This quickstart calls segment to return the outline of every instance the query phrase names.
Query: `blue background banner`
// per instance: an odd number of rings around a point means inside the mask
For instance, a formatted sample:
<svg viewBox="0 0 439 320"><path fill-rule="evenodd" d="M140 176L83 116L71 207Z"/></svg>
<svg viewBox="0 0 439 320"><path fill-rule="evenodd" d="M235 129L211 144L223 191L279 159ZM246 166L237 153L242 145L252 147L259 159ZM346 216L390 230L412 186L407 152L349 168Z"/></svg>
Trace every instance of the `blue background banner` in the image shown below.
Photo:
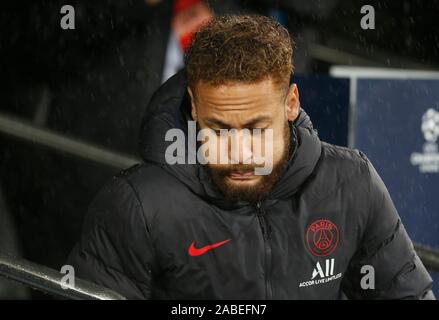
<svg viewBox="0 0 439 320"><path fill-rule="evenodd" d="M377 80L363 79L358 81L356 111L355 147L363 151L370 159L386 184L406 228L413 241L439 248L439 155L438 151L439 135L439 80ZM433 274L435 282L435 294L439 297L439 274Z"/></svg>

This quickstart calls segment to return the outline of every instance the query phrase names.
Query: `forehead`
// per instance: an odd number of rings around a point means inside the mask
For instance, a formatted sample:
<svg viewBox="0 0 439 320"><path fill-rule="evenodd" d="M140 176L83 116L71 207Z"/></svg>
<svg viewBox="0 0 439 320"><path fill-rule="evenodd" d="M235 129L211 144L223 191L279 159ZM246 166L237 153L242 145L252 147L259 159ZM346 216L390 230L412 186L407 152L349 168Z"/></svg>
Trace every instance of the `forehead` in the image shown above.
<svg viewBox="0 0 439 320"><path fill-rule="evenodd" d="M269 115L278 112L275 107L280 105L284 94L277 84L270 79L266 79L253 83L243 83L237 82L219 85L213 85L202 82L198 83L195 88L195 103L197 107L197 112L199 116L215 114L225 117L238 116L250 113L265 114Z"/></svg>

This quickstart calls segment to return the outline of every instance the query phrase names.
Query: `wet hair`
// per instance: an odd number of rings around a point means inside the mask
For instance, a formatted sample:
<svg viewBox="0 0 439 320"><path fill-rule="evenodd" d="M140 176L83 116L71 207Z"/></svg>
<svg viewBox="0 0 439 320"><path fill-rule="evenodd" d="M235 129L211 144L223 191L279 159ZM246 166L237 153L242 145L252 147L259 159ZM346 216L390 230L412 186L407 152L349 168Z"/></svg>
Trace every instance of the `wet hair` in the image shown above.
<svg viewBox="0 0 439 320"><path fill-rule="evenodd" d="M211 19L203 24L194 35L192 41L187 50L184 57L188 84L193 91L200 81L212 85L220 85L239 82L248 83L253 83L271 78L276 85L288 89L290 78L293 71L292 55L294 42L285 28L269 17L257 15L223 15Z"/></svg>

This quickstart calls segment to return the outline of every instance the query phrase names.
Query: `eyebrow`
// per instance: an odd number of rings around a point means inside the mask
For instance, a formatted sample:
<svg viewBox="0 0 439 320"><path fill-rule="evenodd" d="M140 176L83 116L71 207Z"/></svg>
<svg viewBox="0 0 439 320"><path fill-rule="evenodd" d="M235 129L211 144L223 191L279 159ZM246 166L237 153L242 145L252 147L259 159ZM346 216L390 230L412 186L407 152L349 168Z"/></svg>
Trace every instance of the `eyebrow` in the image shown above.
<svg viewBox="0 0 439 320"><path fill-rule="evenodd" d="M261 116L249 120L240 127L245 128L253 128L257 123L264 122L264 121L269 122L271 119L267 116ZM205 122L211 125L217 126L221 128L228 129L232 129L229 124L226 123L218 119L214 118L206 118Z"/></svg>

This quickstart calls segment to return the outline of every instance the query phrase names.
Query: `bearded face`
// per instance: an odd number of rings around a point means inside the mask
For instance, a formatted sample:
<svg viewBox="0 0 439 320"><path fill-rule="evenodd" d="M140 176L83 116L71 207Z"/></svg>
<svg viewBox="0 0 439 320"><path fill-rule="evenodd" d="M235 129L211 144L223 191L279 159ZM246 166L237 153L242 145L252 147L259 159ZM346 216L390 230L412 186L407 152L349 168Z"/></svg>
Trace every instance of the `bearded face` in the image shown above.
<svg viewBox="0 0 439 320"><path fill-rule="evenodd" d="M291 85L288 90L282 89L269 78L255 83L235 83L224 85L212 85L201 83L197 84L195 93L188 87L192 102L192 117L197 123L198 130L208 129L213 132L219 132L225 129L238 131L238 143L234 145L229 143L225 150L218 146L213 149L218 153L226 150L228 162L209 161L206 165L214 183L227 199L233 202L242 201L254 203L265 197L272 189L288 163L290 150L291 136L289 121L293 121L297 118L299 111L298 93L296 85ZM262 140L262 150L265 150L264 161L270 163L270 170L265 174L258 173L257 169L266 165L255 160L254 142L256 138ZM247 137L240 133L247 129L251 135ZM268 130L273 134L267 139ZM219 142L220 137L212 139Z"/></svg>
<svg viewBox="0 0 439 320"><path fill-rule="evenodd" d="M281 139L282 139L283 145L281 153L277 155L276 159L272 158L272 169L270 173L260 175L254 174L258 171L255 169L264 165L252 163L248 164L229 164L223 165L207 164L208 169L213 181L228 201L234 202L243 201L255 203L267 196L281 175L288 163L289 157L291 134L288 122L285 124Z"/></svg>

